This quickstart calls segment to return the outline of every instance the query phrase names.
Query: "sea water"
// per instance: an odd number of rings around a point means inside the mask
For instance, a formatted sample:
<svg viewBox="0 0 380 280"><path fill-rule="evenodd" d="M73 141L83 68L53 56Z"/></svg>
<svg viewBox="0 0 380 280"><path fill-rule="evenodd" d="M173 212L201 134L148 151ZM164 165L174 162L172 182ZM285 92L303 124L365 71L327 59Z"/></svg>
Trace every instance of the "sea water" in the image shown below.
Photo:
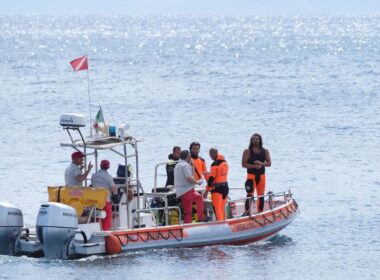
<svg viewBox="0 0 380 280"><path fill-rule="evenodd" d="M201 154L210 166L208 149L215 146L225 155L230 167L229 180L232 198L244 196L245 171L241 167L241 156L254 132L260 133L272 159L272 167L267 168L267 189L276 192L291 188L300 207L301 215L275 238L269 241L243 246L218 246L190 249L172 249L137 252L116 256L96 256L74 261L55 261L22 257L0 256L0 279L7 279L104 279L121 277L131 279L373 279L379 276L380 240L380 153L379 149L380 67L380 16L362 16L267 17L177 16L134 17L130 16L0 16L0 201L10 201L23 210L26 223L34 225L40 203L47 200L47 185L62 185L64 169L69 163L72 150L60 147L59 143L69 141L59 124L60 113L81 112L90 118L87 71L73 72L68 62L85 54L89 56L90 107L93 120L101 104L106 121L117 124L125 121L131 126L127 133L145 140L139 144L140 175L143 186L148 192L153 186L154 166L165 161L173 146L178 145L186 149L193 140L201 142ZM101 154L100 159L111 159L110 172L114 175L121 159L114 155ZM159 178L160 185L166 181L163 169Z"/></svg>

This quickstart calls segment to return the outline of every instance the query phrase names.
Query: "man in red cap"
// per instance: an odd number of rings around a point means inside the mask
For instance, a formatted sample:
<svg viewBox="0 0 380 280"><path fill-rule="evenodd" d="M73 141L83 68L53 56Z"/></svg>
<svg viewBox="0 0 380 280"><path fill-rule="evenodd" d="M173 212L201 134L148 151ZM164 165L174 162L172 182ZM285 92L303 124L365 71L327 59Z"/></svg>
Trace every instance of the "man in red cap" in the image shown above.
<svg viewBox="0 0 380 280"><path fill-rule="evenodd" d="M87 169L82 175L82 170L84 166L83 163L84 154L81 152L77 151L77 152L72 153L71 158L72 156L72 161L70 165L66 168L65 173L65 182L66 186L82 186L82 182L86 179L91 170L93 166L90 161Z"/></svg>
<svg viewBox="0 0 380 280"><path fill-rule="evenodd" d="M103 210L105 210L106 214L106 217L101 221L103 230L109 230L111 229L112 221L112 208L110 200L111 194L111 192L115 194L117 193L117 189L115 185L112 176L106 171L108 170L110 166L110 162L107 160L102 160L100 164L101 169L94 173L91 178L91 182L93 187L100 187L105 188L109 190L109 196L107 200L106 204Z"/></svg>

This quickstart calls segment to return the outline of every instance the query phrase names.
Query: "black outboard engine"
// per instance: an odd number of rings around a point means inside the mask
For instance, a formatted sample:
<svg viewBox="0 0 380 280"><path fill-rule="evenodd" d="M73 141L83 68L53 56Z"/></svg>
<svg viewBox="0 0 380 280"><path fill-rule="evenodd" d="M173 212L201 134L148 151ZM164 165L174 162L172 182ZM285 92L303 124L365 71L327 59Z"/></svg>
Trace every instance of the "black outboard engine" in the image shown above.
<svg viewBox="0 0 380 280"><path fill-rule="evenodd" d="M70 246L73 241L75 235L78 228L78 220L76 212L73 207L59 203L52 202L48 202L41 205L37 218L36 229L38 238L42 246L44 257L52 259L69 259L71 253Z"/></svg>
<svg viewBox="0 0 380 280"><path fill-rule="evenodd" d="M0 202L0 254L12 255L16 254L16 243L21 234L23 227L23 215L21 210L17 208L12 204L5 202Z"/></svg>

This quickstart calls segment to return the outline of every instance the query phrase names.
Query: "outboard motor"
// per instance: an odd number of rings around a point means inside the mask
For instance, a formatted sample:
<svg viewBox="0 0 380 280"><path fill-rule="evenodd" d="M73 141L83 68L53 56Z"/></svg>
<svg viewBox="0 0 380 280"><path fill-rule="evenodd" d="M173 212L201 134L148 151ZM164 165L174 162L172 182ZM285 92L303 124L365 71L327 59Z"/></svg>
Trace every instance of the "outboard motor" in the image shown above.
<svg viewBox="0 0 380 280"><path fill-rule="evenodd" d="M16 243L21 234L23 227L23 215L21 210L17 208L12 204L5 202L0 202L0 254L14 255L16 250Z"/></svg>
<svg viewBox="0 0 380 280"><path fill-rule="evenodd" d="M59 203L52 202L48 202L41 205L37 218L36 229L38 238L42 246L45 258L56 259L68 259L70 256L70 246L75 236L78 225L78 220L76 212L74 208L70 206Z"/></svg>

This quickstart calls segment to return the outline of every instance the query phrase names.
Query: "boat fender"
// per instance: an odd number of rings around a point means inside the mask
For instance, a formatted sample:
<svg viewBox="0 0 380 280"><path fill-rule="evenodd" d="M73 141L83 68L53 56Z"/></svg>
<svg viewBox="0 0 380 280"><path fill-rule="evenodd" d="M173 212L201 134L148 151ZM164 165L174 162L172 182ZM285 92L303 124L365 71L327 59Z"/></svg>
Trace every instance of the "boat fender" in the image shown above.
<svg viewBox="0 0 380 280"><path fill-rule="evenodd" d="M117 254L121 253L122 250L120 241L119 240L115 235L111 234L110 235L105 237L106 246L106 250L107 254L111 255L113 254Z"/></svg>

